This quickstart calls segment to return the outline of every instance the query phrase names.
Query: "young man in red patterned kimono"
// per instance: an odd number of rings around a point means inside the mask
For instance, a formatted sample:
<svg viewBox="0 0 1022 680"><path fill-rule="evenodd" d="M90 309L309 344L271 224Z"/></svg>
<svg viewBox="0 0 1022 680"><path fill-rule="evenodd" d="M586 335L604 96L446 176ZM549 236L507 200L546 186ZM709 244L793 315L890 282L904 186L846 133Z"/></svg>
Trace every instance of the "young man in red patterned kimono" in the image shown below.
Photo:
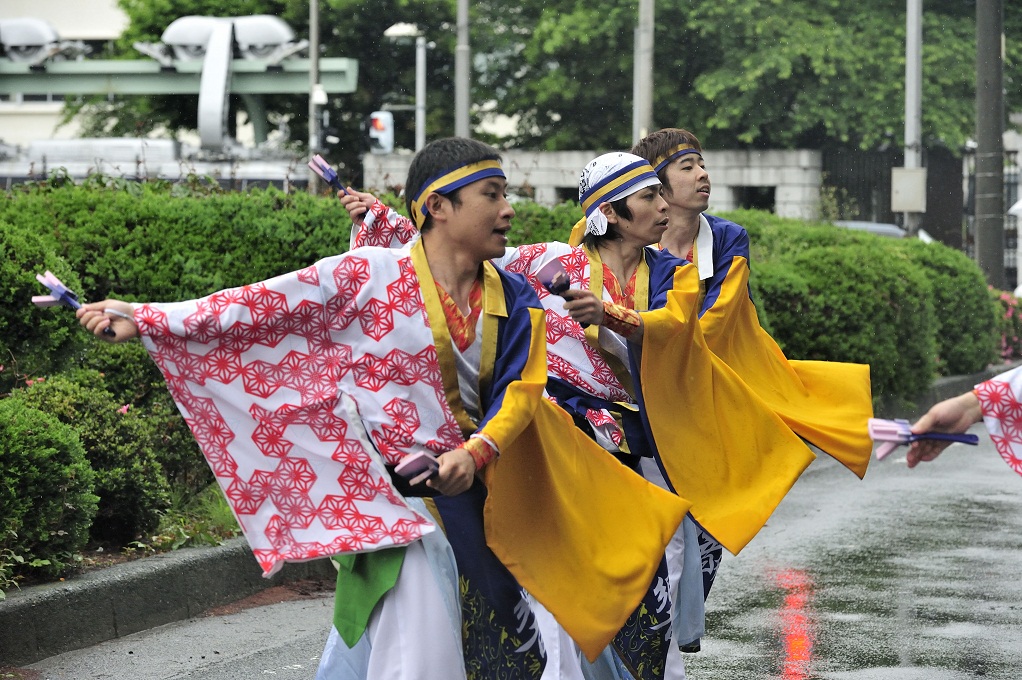
<svg viewBox="0 0 1022 680"><path fill-rule="evenodd" d="M271 575L285 562L340 555L334 629L319 671L322 678L539 678L559 641L541 639L534 611L540 609L523 591L523 585L561 617L590 652L601 647L635 607L651 579L653 557L661 552L689 506L683 500L625 476L592 454L587 440L541 398L546 381L545 314L524 278L498 270L487 261L503 254L514 211L505 198L506 182L496 150L473 140L447 139L428 144L413 160L406 188L423 237L404 249L365 248L325 259L301 271L186 302L133 305L116 299L85 305L78 313L83 327L114 343L142 337L217 477L264 572ZM437 474L423 485L411 487L391 472L406 456L426 452L436 456ZM598 482L580 499L571 475ZM595 521L596 530L574 531L573 514ZM557 458L543 455L545 442L558 444Z"/></svg>

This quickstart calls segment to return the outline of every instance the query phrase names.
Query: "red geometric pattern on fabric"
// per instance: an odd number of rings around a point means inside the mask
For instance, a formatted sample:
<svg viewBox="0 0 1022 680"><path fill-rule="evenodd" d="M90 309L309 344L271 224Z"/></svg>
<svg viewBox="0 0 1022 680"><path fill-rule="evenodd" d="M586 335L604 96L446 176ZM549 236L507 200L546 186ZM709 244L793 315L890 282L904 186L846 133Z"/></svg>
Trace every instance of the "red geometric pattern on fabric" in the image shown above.
<svg viewBox="0 0 1022 680"><path fill-rule="evenodd" d="M278 291L271 290L263 284L254 284L241 287L241 295L238 303L248 308L253 325L273 328L275 319L282 318L282 314L289 311L286 295Z"/></svg>
<svg viewBox="0 0 1022 680"><path fill-rule="evenodd" d="M586 415L586 419L594 425L601 426L610 425L616 422L609 412L603 409L587 409Z"/></svg>
<svg viewBox="0 0 1022 680"><path fill-rule="evenodd" d="M371 501L378 492L378 488L375 487L374 477L372 476L363 456L363 460L358 465L354 465L344 471L338 478L338 482L343 493L343 497L358 501Z"/></svg>
<svg viewBox="0 0 1022 680"><path fill-rule="evenodd" d="M386 461L391 462L395 456L401 457L401 450L411 446L415 440L412 432L402 426L395 426L388 424L382 424L378 433L374 433L374 441Z"/></svg>
<svg viewBox="0 0 1022 680"><path fill-rule="evenodd" d="M343 259L332 273L333 280L338 289L338 294L330 299L327 303L325 313L329 323L329 328L333 330L345 330L358 316L358 303L357 296L369 279L369 268L368 261L362 258L352 256Z"/></svg>
<svg viewBox="0 0 1022 680"><path fill-rule="evenodd" d="M315 435L322 441L343 441L347 435L348 421L336 415L331 405L337 400L321 401L315 410L319 413L306 423ZM314 409L307 407L306 412L311 413Z"/></svg>
<svg viewBox="0 0 1022 680"><path fill-rule="evenodd" d="M337 289L338 296L345 299L355 300L370 278L370 266L367 259L356 256L351 256L340 260L332 273L334 285Z"/></svg>
<svg viewBox="0 0 1022 680"><path fill-rule="evenodd" d="M588 289L589 285L588 269L589 265L589 261L583 249L579 248L575 248L568 253L560 256L559 258L570 279L584 289Z"/></svg>
<svg viewBox="0 0 1022 680"><path fill-rule="evenodd" d="M268 457L279 458L284 458L293 449L293 443L288 440L284 437L284 428L264 422L260 422L253 433L252 439L256 444L262 454Z"/></svg>
<svg viewBox="0 0 1022 680"><path fill-rule="evenodd" d="M614 400L622 400L629 399L620 382L617 376L601 355L587 344L585 347L586 354L593 366L592 375L592 379L598 383L605 386L614 396Z"/></svg>
<svg viewBox="0 0 1022 680"><path fill-rule="evenodd" d="M358 440L349 437L349 408L340 406L341 393L366 386L381 393L380 402L359 401L357 408L380 409L365 421L370 438L384 437L398 445L386 458L392 463L429 442L440 452L459 446L464 438L446 403L437 355L418 294L418 283L409 257L394 257L390 251L340 256L288 276L218 293L198 301L139 306L135 314L144 339L236 514L245 518L243 529L264 572L273 573L281 561L309 559L343 551L364 550L414 540L433 528L429 521L410 510ZM386 333L394 310L414 320L410 332ZM432 398L440 407L426 424L419 409ZM346 331L355 318L361 323Z"/></svg>
<svg viewBox="0 0 1022 680"><path fill-rule="evenodd" d="M422 314L422 300L421 293L414 275L414 268L409 257L400 262L401 275L398 280L387 285L387 296L391 309L409 317L415 314Z"/></svg>
<svg viewBox="0 0 1022 680"><path fill-rule="evenodd" d="M229 383L236 379L241 373L241 360L238 353L225 347L217 347L204 357L204 373L207 378L211 378L222 383Z"/></svg>
<svg viewBox="0 0 1022 680"><path fill-rule="evenodd" d="M362 514L358 514L353 520L349 526L353 533L363 537L367 542L374 543L379 541L386 536L386 526L379 517L369 516Z"/></svg>
<svg viewBox="0 0 1022 680"><path fill-rule="evenodd" d="M558 297L550 295L534 275L550 254L556 255L569 277L572 288L589 290L589 260L584 250L557 243L548 243L519 247L499 262L506 270L519 272L525 275L539 297L546 311L548 352L548 370L550 374L595 395L615 401L627 401L631 400L611 367L598 351L589 346L582 328L565 313ZM603 297L607 297L606 286Z"/></svg>
<svg viewBox="0 0 1022 680"><path fill-rule="evenodd" d="M337 447L331 456L332 460L341 463L346 466L353 466L361 463L366 453L358 440L350 439L344 439Z"/></svg>
<svg viewBox="0 0 1022 680"><path fill-rule="evenodd" d="M234 478L225 490L225 495L231 502L234 509L241 515L250 515L255 514L266 499L267 495L263 487L244 482Z"/></svg>
<svg viewBox="0 0 1022 680"><path fill-rule="evenodd" d="M243 384L246 392L261 398L266 398L273 394L280 386L277 380L277 371L275 365L264 361L254 361L246 366L242 372Z"/></svg>
<svg viewBox="0 0 1022 680"><path fill-rule="evenodd" d="M247 351L256 344L256 340L255 335L250 324L242 323L236 323L228 329L224 331L221 337L220 347L227 351L235 353L241 353Z"/></svg>
<svg viewBox="0 0 1022 680"><path fill-rule="evenodd" d="M401 433L395 438L391 427L387 425L383 425L380 431L371 432L370 436L376 449L387 464L396 465L404 455L398 447L403 444L408 440L400 435L404 433Z"/></svg>
<svg viewBox="0 0 1022 680"><path fill-rule="evenodd" d="M389 536L395 543L401 545L409 543L417 537L421 532L421 523L418 523L405 520L400 520L392 525L390 529Z"/></svg>
<svg viewBox="0 0 1022 680"><path fill-rule="evenodd" d="M357 232L353 247L371 246L384 247L398 247L403 244L410 242L418 232L413 222L393 211L380 201L374 201L363 218L363 222Z"/></svg>
<svg viewBox="0 0 1022 680"><path fill-rule="evenodd" d="M352 369L356 385L373 392L378 392L394 380L394 372L387 357L379 357L371 355L364 355L355 361Z"/></svg>
<svg viewBox="0 0 1022 680"><path fill-rule="evenodd" d="M297 277L300 282L307 284L311 286L318 287L320 283L319 278L319 273L317 267L313 266L309 266L297 272Z"/></svg>
<svg viewBox="0 0 1022 680"><path fill-rule="evenodd" d="M289 335L296 335L304 337L309 343L310 352L327 348L331 345L329 330L324 326L324 314L325 310L323 305L309 300L302 300L289 311L284 328Z"/></svg>
<svg viewBox="0 0 1022 680"><path fill-rule="evenodd" d="M218 316L222 314L232 305L238 302L242 296L242 292L241 288L234 288L221 291L206 298L199 306L199 311L211 314Z"/></svg>
<svg viewBox="0 0 1022 680"><path fill-rule="evenodd" d="M1002 458L1017 474L1022 474L1022 406L1017 395L1019 385L1014 384L1018 381L1017 374L1009 373L1012 380L1008 381L995 378L980 384L975 389L987 427L990 431L991 439Z"/></svg>
<svg viewBox="0 0 1022 680"><path fill-rule="evenodd" d="M458 448L464 443L464 438L460 427L453 418L449 418L437 431L439 437L437 442L439 447L437 451L442 452Z"/></svg>
<svg viewBox="0 0 1022 680"><path fill-rule="evenodd" d="M386 358L392 370L390 374L393 378L394 382L401 385L410 385L422 382L436 389L442 389L442 378L437 379L439 375L439 362L434 348L431 347L417 354L413 355L401 350L395 350L389 353Z"/></svg>
<svg viewBox="0 0 1022 680"><path fill-rule="evenodd" d="M615 445L620 446L624 440L622 431L613 417L610 412L604 409L587 409L586 418L595 428L599 428L608 435Z"/></svg>
<svg viewBox="0 0 1022 680"><path fill-rule="evenodd" d="M409 374L397 373L397 379L409 381L400 384L410 384L421 382L433 388L439 394L443 393L442 375L440 369L439 359L435 347L430 346L415 354L412 358L414 362L414 372ZM399 370L403 368L396 353L392 353L391 357L395 364L395 368Z"/></svg>
<svg viewBox="0 0 1022 680"><path fill-rule="evenodd" d="M195 314L185 320L185 328L190 338L201 343L207 343L220 332L219 318L214 311L210 309L213 301L200 303Z"/></svg>
<svg viewBox="0 0 1022 680"><path fill-rule="evenodd" d="M281 513L290 528L307 529L315 519L315 506L307 494L294 493L293 490L284 490L271 495L271 499L276 507Z"/></svg>
<svg viewBox="0 0 1022 680"><path fill-rule="evenodd" d="M548 343L553 344L566 337L572 337L584 341L584 334L580 325L569 317L562 316L551 309L546 309L547 331L547 339Z"/></svg>
<svg viewBox="0 0 1022 680"><path fill-rule="evenodd" d="M581 386L585 384L582 378L580 371L561 356L553 353L548 353L548 369L551 374L575 386Z"/></svg>
<svg viewBox="0 0 1022 680"><path fill-rule="evenodd" d="M421 423L417 407L414 403L406 399L399 398L395 398L383 406L384 412L391 416L401 429L407 432L411 433L418 429Z"/></svg>
<svg viewBox="0 0 1022 680"><path fill-rule="evenodd" d="M510 272L527 275L532 267L535 260L543 255L546 251L546 244L521 245L517 249L516 257L504 266L505 270Z"/></svg>
<svg viewBox="0 0 1022 680"><path fill-rule="evenodd" d="M364 333L378 341L394 330L393 307L387 302L374 298L369 300L358 314L358 318Z"/></svg>
<svg viewBox="0 0 1022 680"><path fill-rule="evenodd" d="M275 472L275 476L280 481L281 489L286 489L288 495L303 495L309 492L316 480L316 476L309 461L304 459L284 459Z"/></svg>
<svg viewBox="0 0 1022 680"><path fill-rule="evenodd" d="M359 512L354 499L349 496L335 496L331 495L325 497L317 510L317 516L327 529L341 529L351 526Z"/></svg>

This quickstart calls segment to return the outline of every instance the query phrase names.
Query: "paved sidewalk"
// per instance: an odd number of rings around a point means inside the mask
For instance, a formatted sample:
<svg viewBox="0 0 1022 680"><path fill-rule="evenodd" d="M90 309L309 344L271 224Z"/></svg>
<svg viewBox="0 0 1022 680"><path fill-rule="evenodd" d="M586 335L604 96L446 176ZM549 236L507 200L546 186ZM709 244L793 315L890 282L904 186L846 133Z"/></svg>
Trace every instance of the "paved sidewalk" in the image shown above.
<svg viewBox="0 0 1022 680"><path fill-rule="evenodd" d="M245 541L239 537L220 547L185 549L93 571L64 582L13 590L0 605L0 666L26 666L46 658L197 616L214 608L241 600L270 587L302 580L333 580L335 573L327 560L287 565L273 579L262 579L260 570ZM880 406L877 416L915 418L936 402L971 389L975 384L1011 368L1010 364L967 376L939 379L910 412Z"/></svg>

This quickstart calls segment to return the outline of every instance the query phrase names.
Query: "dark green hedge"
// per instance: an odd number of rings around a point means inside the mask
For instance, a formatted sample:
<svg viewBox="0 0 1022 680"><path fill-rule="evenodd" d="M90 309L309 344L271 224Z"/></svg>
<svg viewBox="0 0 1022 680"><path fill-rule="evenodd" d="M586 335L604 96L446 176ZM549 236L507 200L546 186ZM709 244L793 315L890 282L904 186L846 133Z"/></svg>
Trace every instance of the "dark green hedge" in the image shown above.
<svg viewBox="0 0 1022 680"><path fill-rule="evenodd" d="M35 274L50 270L67 285L74 287L79 285L79 278L49 244L31 229L15 227L0 215L0 287L4 302L0 309L0 393L6 393L20 380L48 375L66 368L87 339L72 326L69 309L61 308L41 310L31 303L32 296L49 292L35 279Z"/></svg>
<svg viewBox="0 0 1022 680"><path fill-rule="evenodd" d="M302 193L288 194L273 188L245 193L207 192L175 196L174 186L163 183L130 184L93 182L88 186L39 184L24 187L0 200L0 218L18 232L36 234L56 253L76 268L83 290L91 300L114 296L135 300L173 300L194 298L219 289L264 279L305 266L318 259L347 249L351 221L338 201Z"/></svg>
<svg viewBox="0 0 1022 680"><path fill-rule="evenodd" d="M64 573L74 562L75 555L86 545L97 506L97 497L92 493L94 473L86 460L84 449L74 429L60 422L56 417L33 408L16 397L0 399L0 567L10 568L15 565L4 563L4 555L17 555L24 560L15 572L34 568L39 573L54 575Z"/></svg>
<svg viewBox="0 0 1022 680"><path fill-rule="evenodd" d="M124 545L157 528L161 512L168 507L170 488L161 464L159 424L130 404L118 402L112 393L102 388L103 378L97 371L78 369L74 372L38 381L14 393L22 403L54 416L74 429L80 439L90 466L95 472L95 492L99 497L98 509L90 534L93 541L100 544L118 546Z"/></svg>

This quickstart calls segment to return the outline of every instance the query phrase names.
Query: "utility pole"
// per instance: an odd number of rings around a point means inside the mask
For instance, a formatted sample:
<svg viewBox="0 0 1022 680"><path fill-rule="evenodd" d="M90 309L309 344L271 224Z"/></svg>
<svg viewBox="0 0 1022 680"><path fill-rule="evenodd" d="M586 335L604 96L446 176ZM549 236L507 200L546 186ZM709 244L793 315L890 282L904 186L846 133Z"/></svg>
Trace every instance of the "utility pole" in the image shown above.
<svg viewBox="0 0 1022 680"><path fill-rule="evenodd" d="M639 0L638 17L634 41L633 94L633 115L632 138L633 145L648 134L652 125L652 104L654 27L655 0Z"/></svg>
<svg viewBox="0 0 1022 680"><path fill-rule="evenodd" d="M975 257L989 284L997 289L1005 289L1004 239L1004 180L1003 157L1004 104L1003 91L1003 0L977 0L976 15L976 107L975 206Z"/></svg>
<svg viewBox="0 0 1022 680"><path fill-rule="evenodd" d="M427 41L424 35L418 35L416 39L416 74L415 115L415 151L421 150L425 144L426 112L426 59Z"/></svg>
<svg viewBox="0 0 1022 680"><path fill-rule="evenodd" d="M913 196L917 199L910 208L923 208L919 211L909 210L904 211L904 225L909 235L918 234L921 213L925 208L926 174L922 167L921 113L922 85L922 0L907 0L906 13L905 121L904 130L904 167L908 178L914 177L917 181L907 180L916 189L910 193L918 194L920 188L918 180L921 176L921 185L922 196ZM899 186L893 189L903 189Z"/></svg>
<svg viewBox="0 0 1022 680"><path fill-rule="evenodd" d="M457 41L455 57L455 135L461 137L470 137L470 119L469 115L470 99L470 58L469 35L469 0L458 0L457 9Z"/></svg>
<svg viewBox="0 0 1022 680"><path fill-rule="evenodd" d="M319 146L318 113L317 101L319 85L319 0L310 0L309 41L309 76L310 80L309 89L308 120L308 140L310 160L315 153ZM319 190L319 179L317 174L309 169L309 193L318 194Z"/></svg>

